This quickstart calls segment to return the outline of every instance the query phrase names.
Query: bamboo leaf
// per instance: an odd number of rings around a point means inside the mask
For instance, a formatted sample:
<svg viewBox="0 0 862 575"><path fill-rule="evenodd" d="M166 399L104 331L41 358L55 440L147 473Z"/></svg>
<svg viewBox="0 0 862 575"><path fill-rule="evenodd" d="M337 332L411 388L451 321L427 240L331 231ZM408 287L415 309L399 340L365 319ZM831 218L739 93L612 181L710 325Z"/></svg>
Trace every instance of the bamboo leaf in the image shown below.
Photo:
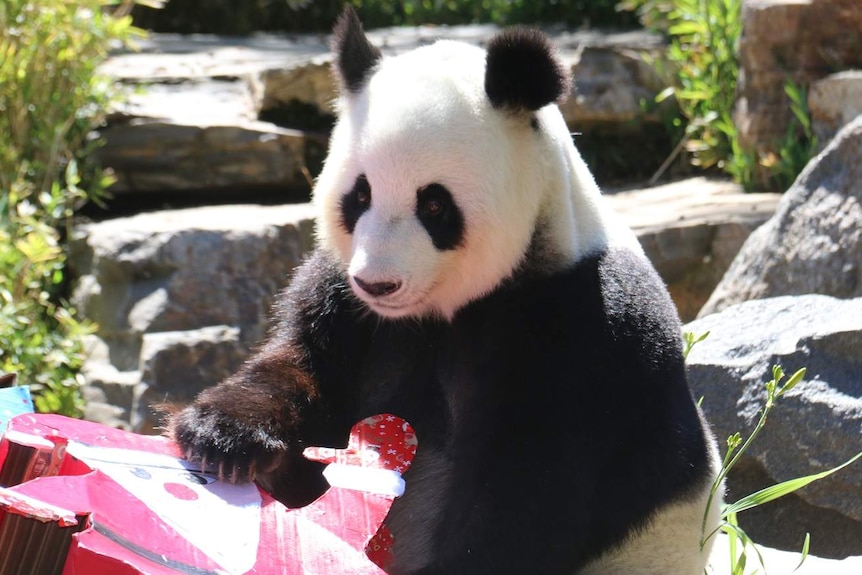
<svg viewBox="0 0 862 575"><path fill-rule="evenodd" d="M806 368L801 368L791 375L791 376L785 385L780 389L779 395L782 395L788 391L792 389L801 381L802 381L807 371Z"/></svg>
<svg viewBox="0 0 862 575"><path fill-rule="evenodd" d="M675 88L671 86L666 88L660 92L655 96L655 100L658 104L662 102L668 98L674 95L675 91Z"/></svg>
<svg viewBox="0 0 862 575"><path fill-rule="evenodd" d="M707 30L706 26L702 22L692 21L685 21L674 25L668 29L668 33L672 36L682 36L698 34L704 34Z"/></svg>
<svg viewBox="0 0 862 575"><path fill-rule="evenodd" d="M774 500L796 491L816 481L829 476L862 458L862 451L850 459L838 466L822 472L782 482L766 488L744 497L732 504L725 506L722 512L722 516L726 516L731 513L738 513Z"/></svg>
<svg viewBox="0 0 862 575"><path fill-rule="evenodd" d="M703 90L677 90L676 95L677 99L686 100L698 101L702 101L706 100L710 98L711 94Z"/></svg>
<svg viewBox="0 0 862 575"><path fill-rule="evenodd" d="M792 572L796 571L802 566L805 561L807 557L809 552L810 538L810 533L806 533L805 539L802 548L800 562Z"/></svg>

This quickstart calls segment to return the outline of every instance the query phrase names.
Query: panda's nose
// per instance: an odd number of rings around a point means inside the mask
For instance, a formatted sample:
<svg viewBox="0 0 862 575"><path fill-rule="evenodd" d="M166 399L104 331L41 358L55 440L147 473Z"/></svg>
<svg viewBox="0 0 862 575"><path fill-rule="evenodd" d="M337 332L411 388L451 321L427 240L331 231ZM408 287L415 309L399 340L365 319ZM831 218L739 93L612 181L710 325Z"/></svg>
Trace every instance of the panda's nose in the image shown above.
<svg viewBox="0 0 862 575"><path fill-rule="evenodd" d="M387 296L397 291L402 285L401 281L366 282L357 276L353 276L353 278L356 283L362 290L375 297Z"/></svg>

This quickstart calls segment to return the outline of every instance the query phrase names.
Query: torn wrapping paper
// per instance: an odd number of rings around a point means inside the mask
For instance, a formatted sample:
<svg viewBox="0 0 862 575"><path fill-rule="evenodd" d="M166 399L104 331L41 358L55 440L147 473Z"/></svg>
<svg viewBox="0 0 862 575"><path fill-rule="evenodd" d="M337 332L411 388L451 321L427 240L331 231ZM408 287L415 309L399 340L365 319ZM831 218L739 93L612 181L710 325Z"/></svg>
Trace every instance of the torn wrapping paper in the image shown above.
<svg viewBox="0 0 862 575"><path fill-rule="evenodd" d="M34 412L33 402L28 387L23 386L15 387L0 388L0 436L4 432L9 420L13 417L17 415Z"/></svg>
<svg viewBox="0 0 862 575"><path fill-rule="evenodd" d="M330 464L325 473L333 486L314 503L299 509L287 509L253 484L231 485L178 458L174 445L162 437L136 435L96 424L53 415L22 415L12 419L0 444L0 574L90 575L97 572L118 575L206 574L381 575L391 556L391 535L382 523L395 497L405 489L401 474L409 467L418 445L411 426L395 416L381 415L366 419L352 428L347 449L308 448L305 456Z"/></svg>

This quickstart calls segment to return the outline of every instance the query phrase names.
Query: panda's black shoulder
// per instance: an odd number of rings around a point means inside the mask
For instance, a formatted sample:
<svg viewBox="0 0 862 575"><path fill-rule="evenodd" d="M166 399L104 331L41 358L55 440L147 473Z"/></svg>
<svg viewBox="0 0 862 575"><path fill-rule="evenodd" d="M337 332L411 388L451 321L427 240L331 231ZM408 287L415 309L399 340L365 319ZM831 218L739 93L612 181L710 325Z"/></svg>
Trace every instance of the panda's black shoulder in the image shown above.
<svg viewBox="0 0 862 575"><path fill-rule="evenodd" d="M612 327L619 330L621 336L627 335L629 331L636 332L639 337L646 337L656 342L658 346L674 354L680 350L681 323L675 306L663 281L655 269L643 254L636 253L628 249L617 248L607 250L596 256L596 266L604 310Z"/></svg>
<svg viewBox="0 0 862 575"><path fill-rule="evenodd" d="M517 325L530 325L533 332L541 334L556 333L555 337L547 338L547 344L557 351L560 357L553 360L565 364L571 357L592 358L606 366L607 375L624 370L619 361L626 361L625 370L638 373L644 381L666 381L669 377L681 387L684 383L684 367L682 359L681 325L674 305L661 278L644 255L625 248L607 248L582 258L565 268L547 272L535 267L518 275L495 296L489 299L486 315L503 315L516 317L512 329L519 329Z"/></svg>
<svg viewBox="0 0 862 575"><path fill-rule="evenodd" d="M642 369L659 379L670 376L684 383L684 368L682 356L681 324L674 304L661 277L644 255L625 248L610 248L581 261L568 272L566 282L570 294L569 305L577 305L578 300L587 301L594 297L595 313L602 315L595 320L594 328L619 357L637 362Z"/></svg>

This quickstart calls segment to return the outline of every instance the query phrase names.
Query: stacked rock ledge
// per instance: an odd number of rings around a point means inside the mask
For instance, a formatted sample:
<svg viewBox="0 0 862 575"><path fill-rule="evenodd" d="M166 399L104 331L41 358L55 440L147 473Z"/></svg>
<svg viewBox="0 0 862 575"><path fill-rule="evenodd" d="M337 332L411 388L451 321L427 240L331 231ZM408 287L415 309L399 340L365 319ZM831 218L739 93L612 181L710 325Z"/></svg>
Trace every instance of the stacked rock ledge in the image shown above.
<svg viewBox="0 0 862 575"><path fill-rule="evenodd" d="M138 431L152 431L157 424L147 402L186 401L202 388L213 384L238 367L250 348L266 334L270 303L313 244L313 221L309 204L274 206L219 206L155 212L83 225L75 230L69 259L75 278L73 302L85 316L100 325L93 353L85 368L89 400L87 417L105 417Z"/></svg>

